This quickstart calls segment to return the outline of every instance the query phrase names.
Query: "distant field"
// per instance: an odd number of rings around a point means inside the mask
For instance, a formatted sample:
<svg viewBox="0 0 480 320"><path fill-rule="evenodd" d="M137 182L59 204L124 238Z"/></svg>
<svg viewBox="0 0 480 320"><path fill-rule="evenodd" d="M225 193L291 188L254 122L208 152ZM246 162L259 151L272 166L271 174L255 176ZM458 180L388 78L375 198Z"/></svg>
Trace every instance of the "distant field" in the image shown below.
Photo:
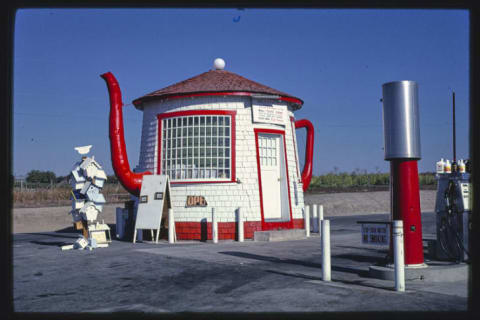
<svg viewBox="0 0 480 320"><path fill-rule="evenodd" d="M334 193L386 191L389 190L389 174L385 173L369 173L358 171L350 173L333 173L317 176L313 176L307 193ZM69 185L65 183L61 185L37 184L27 184L20 186L15 186L13 193L13 203L15 208L66 206L71 205L71 189ZM125 189L118 183L109 183L103 188L102 193L105 196L107 203L117 203L129 200L129 195ZM434 173L421 173L419 176L419 182L421 190L436 190L436 182Z"/></svg>
<svg viewBox="0 0 480 320"><path fill-rule="evenodd" d="M13 189L13 203L15 208L41 207L62 206L71 205L71 188L67 185L56 187L45 188L39 187L33 188L28 186L23 188L17 187ZM126 190L119 184L106 184L102 191L101 191L106 199L107 203L115 203L129 200L130 197Z"/></svg>

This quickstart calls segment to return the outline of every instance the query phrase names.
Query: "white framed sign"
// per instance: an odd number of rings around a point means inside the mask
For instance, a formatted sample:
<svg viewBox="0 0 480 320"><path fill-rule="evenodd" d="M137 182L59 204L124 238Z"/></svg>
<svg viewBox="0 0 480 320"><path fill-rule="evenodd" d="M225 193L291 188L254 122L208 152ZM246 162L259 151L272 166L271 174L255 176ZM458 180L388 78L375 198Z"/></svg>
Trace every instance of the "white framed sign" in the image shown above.
<svg viewBox="0 0 480 320"><path fill-rule="evenodd" d="M253 121L254 122L268 123L281 125L285 125L286 121L286 110L285 106L264 106L252 105Z"/></svg>
<svg viewBox="0 0 480 320"><path fill-rule="evenodd" d="M170 182L167 175L144 175L142 181L141 189L139 197L138 209L136 216L133 242L135 243L136 239L136 234L138 229L145 230L157 230L156 242L158 242L162 219L168 217L168 209L172 208L170 193Z"/></svg>

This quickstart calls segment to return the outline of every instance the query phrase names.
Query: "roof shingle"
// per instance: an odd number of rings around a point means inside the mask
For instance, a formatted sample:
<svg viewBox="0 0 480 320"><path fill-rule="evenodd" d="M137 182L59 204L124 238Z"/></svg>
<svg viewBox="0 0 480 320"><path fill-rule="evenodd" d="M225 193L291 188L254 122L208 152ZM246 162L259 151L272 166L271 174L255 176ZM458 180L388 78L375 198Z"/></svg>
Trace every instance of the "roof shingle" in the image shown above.
<svg viewBox="0 0 480 320"><path fill-rule="evenodd" d="M245 78L234 73L224 70L210 70L194 77L185 80L145 95L134 100L133 103L137 108L142 108L142 103L146 101L160 99L166 99L170 97L196 94L201 93L216 93L221 92L236 93L265 94L278 96L297 103L299 109L303 103L301 99Z"/></svg>

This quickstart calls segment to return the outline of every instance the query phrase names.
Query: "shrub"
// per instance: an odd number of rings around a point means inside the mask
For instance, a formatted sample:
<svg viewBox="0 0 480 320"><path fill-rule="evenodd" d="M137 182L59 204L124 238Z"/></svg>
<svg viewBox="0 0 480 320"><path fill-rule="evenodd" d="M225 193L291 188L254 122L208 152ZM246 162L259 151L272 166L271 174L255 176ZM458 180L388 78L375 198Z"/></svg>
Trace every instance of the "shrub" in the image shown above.
<svg viewBox="0 0 480 320"><path fill-rule="evenodd" d="M32 170L27 174L26 180L27 182L32 183L48 183L55 182L56 180L56 174L50 171L46 171Z"/></svg>

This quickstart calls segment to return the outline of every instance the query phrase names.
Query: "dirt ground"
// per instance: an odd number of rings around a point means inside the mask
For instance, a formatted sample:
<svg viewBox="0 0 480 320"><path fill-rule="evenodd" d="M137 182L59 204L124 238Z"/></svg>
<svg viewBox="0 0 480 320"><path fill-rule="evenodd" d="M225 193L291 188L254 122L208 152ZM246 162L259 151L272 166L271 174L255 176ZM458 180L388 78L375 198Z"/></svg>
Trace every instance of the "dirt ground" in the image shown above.
<svg viewBox="0 0 480 320"><path fill-rule="evenodd" d="M386 213L390 211L390 196L388 191L381 191L377 192L341 193L319 194L305 194L305 204L311 204L315 203L324 205L324 217L379 213ZM71 206L64 206L62 207L26 208L13 208L13 233L22 233L56 231L72 226L72 219L69 213ZM435 202L435 190L421 190L420 194L422 211L433 211ZM98 219L104 219L106 223L115 224L116 207L123 207L122 203L105 205Z"/></svg>

